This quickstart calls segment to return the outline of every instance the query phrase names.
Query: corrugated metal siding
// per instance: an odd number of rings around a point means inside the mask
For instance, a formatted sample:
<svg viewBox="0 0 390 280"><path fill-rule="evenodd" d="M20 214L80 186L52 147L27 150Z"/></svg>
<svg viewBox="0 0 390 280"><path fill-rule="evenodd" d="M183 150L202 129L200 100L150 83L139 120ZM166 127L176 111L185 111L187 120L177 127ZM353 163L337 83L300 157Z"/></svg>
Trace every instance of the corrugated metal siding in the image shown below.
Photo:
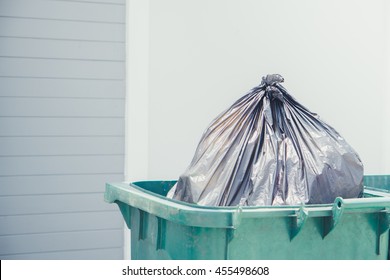
<svg viewBox="0 0 390 280"><path fill-rule="evenodd" d="M123 221L116 207L105 203L103 199L105 181L123 181L124 147L125 64L125 0L62 1L58 0L0 0L0 259L121 259L123 255Z"/></svg>

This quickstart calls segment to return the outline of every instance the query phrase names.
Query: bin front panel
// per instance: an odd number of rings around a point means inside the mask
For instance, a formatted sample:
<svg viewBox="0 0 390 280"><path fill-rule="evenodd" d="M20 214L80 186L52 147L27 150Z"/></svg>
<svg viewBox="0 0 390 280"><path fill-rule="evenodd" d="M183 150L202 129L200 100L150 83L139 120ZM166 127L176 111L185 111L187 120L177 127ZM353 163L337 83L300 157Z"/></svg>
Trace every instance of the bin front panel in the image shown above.
<svg viewBox="0 0 390 280"><path fill-rule="evenodd" d="M106 202L117 202L131 231L131 259L292 259L389 259L389 247L390 197L384 186L388 186L390 176L368 176L365 182L377 189L372 193L366 193L369 198L341 200L343 208L339 208L337 202L333 205L296 207L296 209L271 207L266 208L220 209L205 208L177 203L164 197L176 181L148 181L136 183L138 189L133 191L133 186L107 184L106 195ZM382 186L383 192L378 191L378 186ZM202 221L208 221L202 227Z"/></svg>

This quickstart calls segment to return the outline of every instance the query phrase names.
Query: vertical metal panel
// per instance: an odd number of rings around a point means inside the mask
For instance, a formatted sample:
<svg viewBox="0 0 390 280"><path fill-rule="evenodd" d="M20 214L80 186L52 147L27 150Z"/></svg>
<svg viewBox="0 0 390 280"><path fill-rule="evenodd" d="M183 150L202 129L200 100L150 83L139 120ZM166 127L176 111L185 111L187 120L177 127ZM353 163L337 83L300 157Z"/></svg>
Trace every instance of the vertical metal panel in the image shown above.
<svg viewBox="0 0 390 280"><path fill-rule="evenodd" d="M125 41L125 0L65 1L35 0L5 0L0 2L0 111L0 258L7 259L123 259L123 222L119 212L104 202L103 195L105 182L123 180L124 165Z"/></svg>

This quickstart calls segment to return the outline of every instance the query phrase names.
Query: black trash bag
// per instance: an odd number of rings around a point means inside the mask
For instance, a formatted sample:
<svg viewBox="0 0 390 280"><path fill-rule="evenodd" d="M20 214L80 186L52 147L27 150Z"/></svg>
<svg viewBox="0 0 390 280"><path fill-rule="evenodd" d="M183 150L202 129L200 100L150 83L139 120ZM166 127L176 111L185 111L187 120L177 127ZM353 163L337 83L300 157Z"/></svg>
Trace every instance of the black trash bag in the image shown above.
<svg viewBox="0 0 390 280"><path fill-rule="evenodd" d="M262 83L237 101L228 109L218 116L204 133L197 148L195 155L190 165L167 196L174 199L206 206L237 206L288 205L332 203L336 197L351 198L359 197L363 190L363 165L358 155L348 143L330 126L295 100L280 83L284 81L282 76L275 74L263 77Z"/></svg>

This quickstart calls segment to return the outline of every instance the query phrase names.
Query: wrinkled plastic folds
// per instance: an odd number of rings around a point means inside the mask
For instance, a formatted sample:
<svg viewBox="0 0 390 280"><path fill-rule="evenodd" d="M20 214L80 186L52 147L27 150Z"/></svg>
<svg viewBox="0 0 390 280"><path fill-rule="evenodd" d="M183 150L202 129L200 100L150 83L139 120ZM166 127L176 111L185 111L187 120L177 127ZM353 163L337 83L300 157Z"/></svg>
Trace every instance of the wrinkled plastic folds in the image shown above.
<svg viewBox="0 0 390 280"><path fill-rule="evenodd" d="M229 108L217 117L203 134L192 161L187 169L167 196L171 198L200 205L215 206L237 206L288 205L332 203L336 197L351 198L359 197L363 190L363 165L358 155L348 143L330 126L295 100L280 83L284 81L281 75L274 74L263 77L262 83L238 100Z"/></svg>

